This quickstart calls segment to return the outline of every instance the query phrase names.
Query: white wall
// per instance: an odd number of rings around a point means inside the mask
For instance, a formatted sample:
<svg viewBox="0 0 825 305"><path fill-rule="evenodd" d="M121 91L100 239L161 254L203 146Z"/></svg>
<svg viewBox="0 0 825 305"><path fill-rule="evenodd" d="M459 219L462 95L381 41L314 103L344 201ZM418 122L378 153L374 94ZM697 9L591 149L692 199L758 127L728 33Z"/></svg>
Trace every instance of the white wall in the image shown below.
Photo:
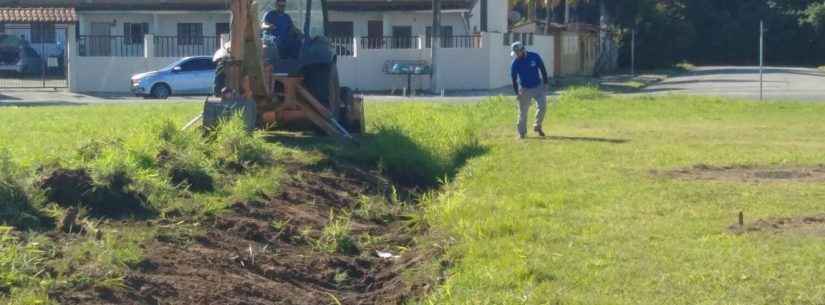
<svg viewBox="0 0 825 305"><path fill-rule="evenodd" d="M495 89L511 85L510 68L513 59L510 55L510 48L503 44L503 34L493 33L484 33L482 37L482 48L470 49L456 49L444 48L440 49L439 72L440 87L449 90ZM406 87L406 76L387 75L381 70L387 60L421 60L431 63L431 49L392 49L370 50L358 49L355 57L339 57L339 69L342 85L362 91L381 91ZM554 67L554 41L552 36L543 36L535 35L533 46L528 46L528 50L539 54L544 60L548 73L552 75ZM429 76L414 76L414 89L430 89Z"/></svg>
<svg viewBox="0 0 825 305"><path fill-rule="evenodd" d="M357 52L357 57L339 57L338 62L338 69L342 85L346 86L362 91L375 91L382 90L399 89L407 86L407 76L387 75L383 72L384 64L390 60L424 60L429 57L427 49L359 49ZM425 84L429 82L429 77L425 76L415 76L416 87L420 89Z"/></svg>
<svg viewBox="0 0 825 305"><path fill-rule="evenodd" d="M504 33L508 31L508 23L507 19L508 5L506 0L488 0L488 32ZM471 12L471 24L470 29L472 30L476 26L480 31L481 27L481 2L477 0Z"/></svg>
<svg viewBox="0 0 825 305"><path fill-rule="evenodd" d="M488 31L490 32L505 33L509 31L508 24L508 5L507 0L488 0L488 9L489 13L488 18Z"/></svg>
<svg viewBox="0 0 825 305"><path fill-rule="evenodd" d="M178 58L153 58L131 57L85 57L75 56L70 59L70 91L75 92L93 92L126 93L130 92L130 80L132 75L159 69L169 65L180 59Z"/></svg>

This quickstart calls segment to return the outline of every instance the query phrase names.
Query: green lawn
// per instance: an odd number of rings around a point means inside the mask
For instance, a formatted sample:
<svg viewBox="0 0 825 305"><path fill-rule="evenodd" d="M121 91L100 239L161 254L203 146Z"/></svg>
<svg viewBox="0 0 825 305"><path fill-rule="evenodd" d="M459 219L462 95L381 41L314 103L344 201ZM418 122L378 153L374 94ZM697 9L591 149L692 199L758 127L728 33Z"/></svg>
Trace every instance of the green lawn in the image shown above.
<svg viewBox="0 0 825 305"><path fill-rule="evenodd" d="M653 174L654 170L672 170L700 164L782 166L825 164L825 124L821 123L825 105L783 102L763 103L692 97L612 98L587 90L572 90L550 112L546 129L551 138L516 141L514 100L495 98L479 104L462 105L370 102L366 105L371 134L358 149L342 149L319 144L323 151L380 169L397 181L430 186L444 183L421 203L433 231L449 237L447 255L454 261L443 284L421 303L428 304L825 304L825 243L820 237L785 234L731 235L727 229L742 210L748 222L767 217L810 215L824 211L825 184L793 182L752 183L676 180ZM102 137L121 137L129 150L141 152L158 137L145 131L169 119L181 125L200 110L200 103L27 108L0 108L0 142L15 160L33 168L42 163L72 155L82 143ZM0 267L16 266L18 272L0 273L0 286L37 287L37 279L11 278L38 272L38 266L20 267L20 262L48 263L26 257L42 257L20 245L0 239ZM14 304L34 304L43 299L44 289L29 288L19 295L31 298ZM227 184L217 197L230 196L232 184Z"/></svg>
<svg viewBox="0 0 825 305"><path fill-rule="evenodd" d="M432 224L459 239L449 253L458 261L445 284L426 303L432 304L825 304L825 243L821 237L760 234L737 236L726 231L742 210L749 221L776 216L809 215L824 212L825 184L782 182L757 184L675 180L653 175L650 171L676 169L700 164L719 165L812 165L825 163L825 125L821 120L825 105L812 104L739 102L708 98L667 97L654 99L642 97L634 100L619 98L584 101L564 98L557 111L552 112L546 130L557 139L517 141L511 123L514 105L503 107L482 138L490 152L471 161L428 210Z"/></svg>
<svg viewBox="0 0 825 305"><path fill-rule="evenodd" d="M197 103L147 103L145 104L133 104L82 106L38 107L0 107L0 149L8 149L16 160L26 165L30 165L50 159L60 158L74 153L79 146L93 139L112 138L121 138L128 141L133 146L141 145L153 140L145 137L152 136L144 131L148 128L168 120L183 126L190 119L200 113L203 104Z"/></svg>

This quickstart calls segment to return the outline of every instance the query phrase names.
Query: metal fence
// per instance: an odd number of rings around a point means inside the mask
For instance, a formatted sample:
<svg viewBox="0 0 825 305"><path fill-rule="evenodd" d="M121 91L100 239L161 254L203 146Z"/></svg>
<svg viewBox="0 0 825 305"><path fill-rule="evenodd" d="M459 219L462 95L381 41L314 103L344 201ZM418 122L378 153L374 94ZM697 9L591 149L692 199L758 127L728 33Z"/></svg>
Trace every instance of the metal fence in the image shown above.
<svg viewBox="0 0 825 305"><path fill-rule="evenodd" d="M367 49L417 49L421 47L421 36L385 36L383 37L362 37L360 43L360 48Z"/></svg>
<svg viewBox="0 0 825 305"><path fill-rule="evenodd" d="M130 37L120 36L105 36L83 35L78 37L78 50L80 56L89 57L144 57L144 42L142 39L138 40L134 40Z"/></svg>
<svg viewBox="0 0 825 305"><path fill-rule="evenodd" d="M458 36L448 36L442 37L440 45L441 48L481 48L482 42L482 35L460 35ZM432 44L430 39L428 37L425 44L427 48L430 48Z"/></svg>
<svg viewBox="0 0 825 305"><path fill-rule="evenodd" d="M343 57L349 57L354 55L354 46L355 42L353 37L330 37L330 44L335 51L338 56Z"/></svg>
<svg viewBox="0 0 825 305"><path fill-rule="evenodd" d="M177 57L200 56L211 56L219 49L220 43L220 37L216 36L194 36L190 37L166 36L154 36L154 43L155 57Z"/></svg>
<svg viewBox="0 0 825 305"><path fill-rule="evenodd" d="M518 33L510 32L504 34L503 45L509 46L513 43L519 41L525 45L532 46L534 43L534 33Z"/></svg>
<svg viewBox="0 0 825 305"><path fill-rule="evenodd" d="M61 41L56 38L52 41L47 41L34 43L21 39L16 42L16 48L7 48L0 52L0 88L68 88L67 76L68 58L66 54L65 41ZM0 92L0 100L7 98ZM29 29L31 25L24 25L24 29ZM56 30L65 31L65 29L61 28Z"/></svg>

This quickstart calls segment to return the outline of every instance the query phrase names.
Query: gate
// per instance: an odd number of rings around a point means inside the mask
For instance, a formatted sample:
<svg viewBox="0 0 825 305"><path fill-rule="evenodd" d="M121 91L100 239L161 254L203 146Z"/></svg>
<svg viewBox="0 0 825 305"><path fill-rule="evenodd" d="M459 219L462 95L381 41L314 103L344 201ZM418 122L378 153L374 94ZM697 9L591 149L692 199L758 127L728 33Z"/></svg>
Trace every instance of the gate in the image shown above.
<svg viewBox="0 0 825 305"><path fill-rule="evenodd" d="M48 23L33 23L31 24L6 25L3 33L0 33L0 88L68 88L67 70L68 66L67 45L67 25Z"/></svg>

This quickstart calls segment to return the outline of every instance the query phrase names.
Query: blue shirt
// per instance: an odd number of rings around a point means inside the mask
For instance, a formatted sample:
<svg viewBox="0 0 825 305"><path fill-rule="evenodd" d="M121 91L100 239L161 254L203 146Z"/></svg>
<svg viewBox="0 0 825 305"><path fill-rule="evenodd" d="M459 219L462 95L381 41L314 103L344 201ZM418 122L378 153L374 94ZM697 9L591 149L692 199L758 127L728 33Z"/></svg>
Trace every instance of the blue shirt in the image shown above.
<svg viewBox="0 0 825 305"><path fill-rule="evenodd" d="M516 57L513 61L511 68L511 75L515 82L517 76L522 88L530 89L539 87L542 83L540 74L545 68L544 64L541 58L538 54L531 52L526 52L526 55L522 58Z"/></svg>
<svg viewBox="0 0 825 305"><path fill-rule="evenodd" d="M288 14L284 13L279 13L276 11L268 11L264 18L265 22L271 25L274 25L275 29L272 33L280 43L285 42L288 37L289 32L291 31L293 26L293 22L291 18Z"/></svg>

